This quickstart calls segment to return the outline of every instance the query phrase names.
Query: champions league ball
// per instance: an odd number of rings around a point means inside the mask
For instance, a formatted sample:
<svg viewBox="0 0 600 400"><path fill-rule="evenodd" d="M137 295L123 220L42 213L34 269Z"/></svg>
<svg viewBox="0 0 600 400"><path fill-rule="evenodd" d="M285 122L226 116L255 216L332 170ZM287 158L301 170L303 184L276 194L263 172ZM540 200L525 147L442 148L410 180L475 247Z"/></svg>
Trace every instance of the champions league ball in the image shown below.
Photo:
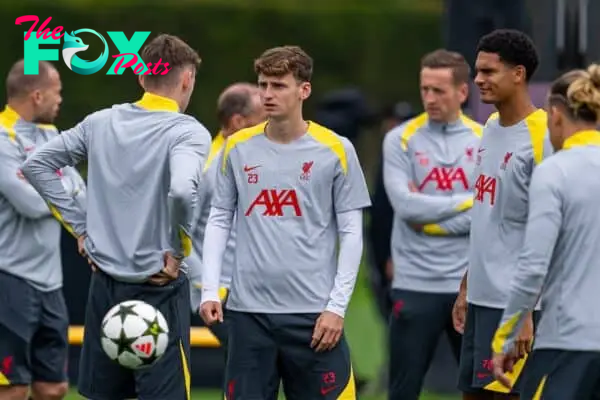
<svg viewBox="0 0 600 400"><path fill-rule="evenodd" d="M131 369L139 369L152 366L166 351L169 331L167 322L161 312L154 307L142 301L131 300L120 303L109 310L102 321L101 334L101 346L109 358L117 362L123 367Z"/></svg>

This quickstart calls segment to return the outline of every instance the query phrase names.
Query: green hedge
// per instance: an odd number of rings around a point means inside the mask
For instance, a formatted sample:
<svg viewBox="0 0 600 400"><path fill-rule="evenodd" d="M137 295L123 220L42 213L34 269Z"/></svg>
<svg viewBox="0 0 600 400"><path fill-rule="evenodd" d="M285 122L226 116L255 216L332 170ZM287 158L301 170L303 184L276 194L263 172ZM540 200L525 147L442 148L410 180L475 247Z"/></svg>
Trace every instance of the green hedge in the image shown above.
<svg viewBox="0 0 600 400"><path fill-rule="evenodd" d="M111 30L124 31L129 38L135 31L152 31L152 35L164 32L179 35L198 50L203 60L189 112L195 115L212 130L216 129L215 100L221 90L230 83L241 80L254 81L253 60L265 49L276 45L299 44L315 58L314 95L316 97L328 90L351 85L363 88L370 97L383 101L402 98L417 99L418 91L415 83L420 55L440 45L439 13L424 10L410 12L400 9L340 10L280 10L263 7L257 8L194 4L178 4L134 6L98 5L74 6L43 4L16 7L5 3L0 6L0 11L5 20L0 29L4 41L3 62L0 66L0 75L4 76L13 60L23 57L23 32L27 28L14 25L14 20L19 16L35 12L42 21L49 16L54 17L48 27L61 25L70 31L83 28L95 29L102 34ZM120 76L105 76L112 57L103 70L93 75L81 76L67 69L62 61L57 62L63 81L64 103L57 125L62 128L72 125L88 113L103 107L135 99L141 93L131 69ZM100 41L91 35L83 38L91 43L89 59L95 58L94 49L100 49ZM307 106L309 118L313 101L309 101ZM111 56L118 53L111 42Z"/></svg>

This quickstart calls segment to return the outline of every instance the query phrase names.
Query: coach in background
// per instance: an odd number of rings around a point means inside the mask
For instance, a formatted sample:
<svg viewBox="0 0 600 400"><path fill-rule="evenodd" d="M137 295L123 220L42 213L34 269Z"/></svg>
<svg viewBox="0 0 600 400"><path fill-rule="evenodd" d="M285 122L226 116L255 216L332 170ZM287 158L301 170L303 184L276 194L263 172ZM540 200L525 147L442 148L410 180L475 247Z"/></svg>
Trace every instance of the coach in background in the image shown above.
<svg viewBox="0 0 600 400"><path fill-rule="evenodd" d="M49 62L39 62L39 74L26 76L22 59L13 65L6 79L7 105L0 114L0 303L0 399L21 400L27 399L30 388L34 399L63 399L68 389L66 370L68 347L68 313L62 290L63 281L60 248L61 228L47 204L21 174L20 166L32 152L58 134L52 124L58 113L61 102L61 80L58 72ZM85 202L85 183L74 168L67 167L55 172L60 176L67 193L78 201Z"/></svg>
<svg viewBox="0 0 600 400"><path fill-rule="evenodd" d="M384 141L384 183L394 214L391 248L394 271L392 285L392 312L390 320L390 369L389 398L396 400L418 400L425 377L441 334L446 331L457 361L460 353L461 337L453 328L451 313L462 276L466 270L469 240L470 220L469 210L472 205L472 178L482 127L462 114L461 106L467 97L470 68L462 55L444 50L436 50L422 58L420 77L420 91L425 112L389 132Z"/></svg>
<svg viewBox="0 0 600 400"><path fill-rule="evenodd" d="M217 104L217 116L222 127L213 140L208 158L204 168L204 177L203 182L198 191L198 200L194 217L193 234L193 248L192 252L186 261L190 269L192 286L191 295L192 312L199 312L201 300L201 281L202 247L206 225L210 211L212 198L214 193L219 163L219 159L225 144L225 140L234 133L242 129L256 125L264 121L266 117L257 86L247 83L237 83L227 87L219 97ZM235 253L235 230L231 230L223 259L220 294L221 300L225 304L230 285ZM226 321L209 326L209 328L219 341L222 347L226 347L227 337Z"/></svg>

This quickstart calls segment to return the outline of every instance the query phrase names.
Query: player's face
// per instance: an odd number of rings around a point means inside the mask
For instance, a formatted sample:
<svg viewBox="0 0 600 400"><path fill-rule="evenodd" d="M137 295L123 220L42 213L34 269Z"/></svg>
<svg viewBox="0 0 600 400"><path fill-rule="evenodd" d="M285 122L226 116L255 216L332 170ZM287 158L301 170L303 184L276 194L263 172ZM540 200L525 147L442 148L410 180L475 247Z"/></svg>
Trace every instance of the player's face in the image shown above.
<svg viewBox="0 0 600 400"><path fill-rule="evenodd" d="M465 83L457 85L454 81L452 70L448 68L422 68L420 75L420 89L423 106L428 115L431 120L441 122L449 122L456 117L460 110L462 103L466 100L468 87Z"/></svg>
<svg viewBox="0 0 600 400"><path fill-rule="evenodd" d="M258 78L258 85L262 104L267 117L273 119L285 119L297 113L301 112L302 102L309 97L311 90L311 85L307 82L298 82L294 77L292 73L288 73L287 75L279 77L267 76L261 73Z"/></svg>
<svg viewBox="0 0 600 400"><path fill-rule="evenodd" d="M479 52L475 64L476 71L475 84L479 87L481 101L488 104L498 104L508 99L523 82L524 78L524 70L522 66L512 67L503 62L497 54L493 53Z"/></svg>
<svg viewBox="0 0 600 400"><path fill-rule="evenodd" d="M34 91L33 95L34 107L34 122L38 123L49 124L53 123L58 114L62 100L61 93L62 87L59 73L55 69L51 69L46 83L43 88Z"/></svg>

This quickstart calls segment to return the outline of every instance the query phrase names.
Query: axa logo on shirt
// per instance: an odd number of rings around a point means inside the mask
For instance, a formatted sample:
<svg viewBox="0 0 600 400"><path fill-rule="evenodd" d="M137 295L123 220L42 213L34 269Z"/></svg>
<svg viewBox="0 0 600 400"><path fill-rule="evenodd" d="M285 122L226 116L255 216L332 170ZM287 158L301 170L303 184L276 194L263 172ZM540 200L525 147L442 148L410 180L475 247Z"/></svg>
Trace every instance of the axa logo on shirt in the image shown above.
<svg viewBox="0 0 600 400"><path fill-rule="evenodd" d="M469 187L466 175L462 167L435 167L430 170L428 174L419 186L419 190L422 191L428 183L432 182L436 185L435 189L438 191L449 191L454 190L454 186L455 182L462 186L463 190L468 190Z"/></svg>
<svg viewBox="0 0 600 400"><path fill-rule="evenodd" d="M298 217L302 216L302 211L299 204L297 193L295 189L262 189L252 202L246 211L244 216L249 216L254 212L262 212L261 216L278 217L284 216L285 212L289 209L294 215Z"/></svg>
<svg viewBox="0 0 600 400"><path fill-rule="evenodd" d="M477 178L475 185L475 201L482 203L488 202L492 207L495 203L496 192L497 182L497 178L493 177L482 174Z"/></svg>

